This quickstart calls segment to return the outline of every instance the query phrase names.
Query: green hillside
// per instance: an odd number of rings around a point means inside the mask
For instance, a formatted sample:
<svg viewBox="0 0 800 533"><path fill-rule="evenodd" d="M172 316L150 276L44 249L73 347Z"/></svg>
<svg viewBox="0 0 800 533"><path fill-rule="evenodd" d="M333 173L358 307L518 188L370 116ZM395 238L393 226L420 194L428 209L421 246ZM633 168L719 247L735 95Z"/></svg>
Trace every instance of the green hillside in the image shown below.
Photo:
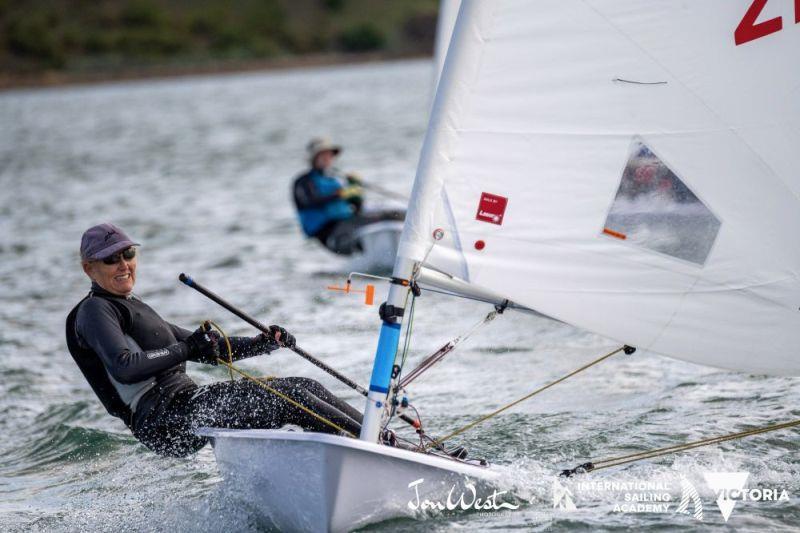
<svg viewBox="0 0 800 533"><path fill-rule="evenodd" d="M389 56L417 55L431 52L435 33L438 0L171 0L158 2L151 0L0 0L0 70L6 77L47 72L86 72L154 66L202 66L209 63L256 61L304 56L310 54L338 54L380 53Z"/></svg>

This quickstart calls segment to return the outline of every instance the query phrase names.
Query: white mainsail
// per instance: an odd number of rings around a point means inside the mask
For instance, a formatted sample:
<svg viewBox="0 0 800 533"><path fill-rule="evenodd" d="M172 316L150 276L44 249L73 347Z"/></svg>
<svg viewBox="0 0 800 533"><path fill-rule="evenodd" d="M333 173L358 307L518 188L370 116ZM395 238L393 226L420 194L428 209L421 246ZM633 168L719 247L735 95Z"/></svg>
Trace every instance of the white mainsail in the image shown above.
<svg viewBox="0 0 800 533"><path fill-rule="evenodd" d="M758 373L800 375L800 250L797 235L800 230L800 23L797 3L757 0L708 0L688 2L665 0L465 0L459 14L428 130L397 261L415 261L553 317L637 347L702 364Z"/></svg>

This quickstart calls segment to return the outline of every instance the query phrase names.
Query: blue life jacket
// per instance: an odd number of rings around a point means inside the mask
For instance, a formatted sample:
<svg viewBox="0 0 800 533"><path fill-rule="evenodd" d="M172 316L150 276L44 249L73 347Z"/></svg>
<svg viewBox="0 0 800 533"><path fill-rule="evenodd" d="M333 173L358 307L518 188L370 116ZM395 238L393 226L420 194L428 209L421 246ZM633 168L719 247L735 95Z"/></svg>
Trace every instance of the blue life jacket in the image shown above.
<svg viewBox="0 0 800 533"><path fill-rule="evenodd" d="M336 196L338 191L344 187L337 178L325 175L321 170L314 169L296 179L294 186L294 197L299 219L304 232L308 236L313 236L331 221L346 220L355 216L351 203Z"/></svg>

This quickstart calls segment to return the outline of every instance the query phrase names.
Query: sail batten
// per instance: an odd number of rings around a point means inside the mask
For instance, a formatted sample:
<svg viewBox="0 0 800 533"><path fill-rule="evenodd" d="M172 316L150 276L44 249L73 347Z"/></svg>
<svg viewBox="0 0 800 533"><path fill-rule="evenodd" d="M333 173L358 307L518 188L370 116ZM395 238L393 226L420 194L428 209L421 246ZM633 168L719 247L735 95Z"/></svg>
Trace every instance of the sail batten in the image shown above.
<svg viewBox="0 0 800 533"><path fill-rule="evenodd" d="M703 364L753 372L800 375L800 361L793 355L800 343L800 248L795 244L800 225L799 97L800 69L793 68L800 45L800 25L738 46L732 35L748 7L748 1L714 0L681 4L665 0L644 3L633 0L496 0L492 2L465 0L459 13L421 158L399 255L433 268L558 319L632 345Z"/></svg>

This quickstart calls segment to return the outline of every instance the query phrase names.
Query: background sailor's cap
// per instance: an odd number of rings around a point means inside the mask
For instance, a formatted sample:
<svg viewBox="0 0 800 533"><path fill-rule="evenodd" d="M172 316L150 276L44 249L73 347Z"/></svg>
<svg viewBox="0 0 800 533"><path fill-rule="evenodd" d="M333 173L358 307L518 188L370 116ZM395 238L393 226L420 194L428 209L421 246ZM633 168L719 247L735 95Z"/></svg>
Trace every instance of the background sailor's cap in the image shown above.
<svg viewBox="0 0 800 533"><path fill-rule="evenodd" d="M338 155L342 150L341 146L333 144L329 138L325 137L318 138L315 138L310 141L307 146L308 157L313 161L316 156L321 152L326 151L333 151L335 155Z"/></svg>
<svg viewBox="0 0 800 533"><path fill-rule="evenodd" d="M85 231L81 240L80 252L82 260L101 260L127 248L131 246L137 246L140 244L134 242L118 227L109 223L104 223L92 227Z"/></svg>

